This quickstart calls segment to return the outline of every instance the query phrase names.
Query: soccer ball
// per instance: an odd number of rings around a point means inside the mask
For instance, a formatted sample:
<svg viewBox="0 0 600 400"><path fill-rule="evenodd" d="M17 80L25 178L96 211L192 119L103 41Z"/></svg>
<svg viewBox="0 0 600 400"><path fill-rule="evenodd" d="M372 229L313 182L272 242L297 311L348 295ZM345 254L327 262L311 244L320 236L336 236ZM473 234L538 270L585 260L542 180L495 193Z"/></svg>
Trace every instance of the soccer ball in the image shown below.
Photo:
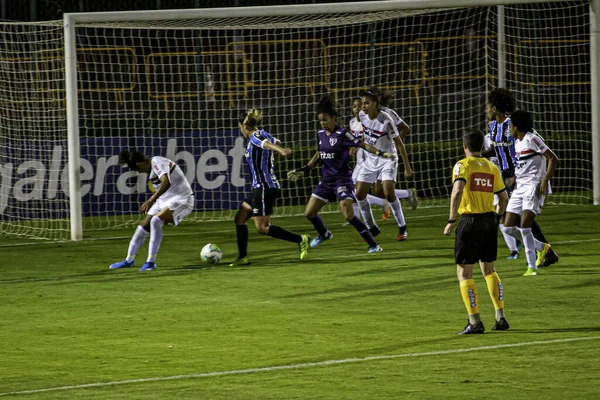
<svg viewBox="0 0 600 400"><path fill-rule="evenodd" d="M222 251L218 245L209 243L205 245L202 249L200 253L200 257L202 261L211 264L215 264L219 263L222 257Z"/></svg>

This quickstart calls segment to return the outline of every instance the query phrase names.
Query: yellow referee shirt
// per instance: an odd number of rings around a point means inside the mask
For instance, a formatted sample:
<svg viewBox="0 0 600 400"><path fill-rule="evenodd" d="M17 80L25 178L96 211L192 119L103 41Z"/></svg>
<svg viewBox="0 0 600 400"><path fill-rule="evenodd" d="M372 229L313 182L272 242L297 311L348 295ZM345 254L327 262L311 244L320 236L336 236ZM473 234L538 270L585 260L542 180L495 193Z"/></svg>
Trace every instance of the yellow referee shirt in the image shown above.
<svg viewBox="0 0 600 400"><path fill-rule="evenodd" d="M461 180L465 181L465 185L460 205L458 210L459 214L481 214L495 211L494 204L494 195L506 189L499 168L482 156L471 156L457 162L453 169L453 183L457 180Z"/></svg>

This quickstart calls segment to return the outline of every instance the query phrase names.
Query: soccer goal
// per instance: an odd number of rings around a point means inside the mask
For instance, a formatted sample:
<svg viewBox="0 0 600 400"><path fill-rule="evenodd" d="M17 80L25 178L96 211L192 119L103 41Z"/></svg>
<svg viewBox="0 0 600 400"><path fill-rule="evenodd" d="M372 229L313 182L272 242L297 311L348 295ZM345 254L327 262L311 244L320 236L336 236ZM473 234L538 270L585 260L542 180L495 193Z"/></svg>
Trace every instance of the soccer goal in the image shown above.
<svg viewBox="0 0 600 400"><path fill-rule="evenodd" d="M535 112L537 129L557 153L561 161L553 183L555 194L550 201L581 205L600 200L598 143L597 88L596 16L588 2L496 1L391 1L239 8L65 14L64 21L39 24L0 24L7 46L0 47L1 120L0 131L0 233L43 238L81 240L84 232L133 225L139 218L138 207L149 195L146 178L117 165L120 149L138 149L147 155L163 155L181 164L196 193L196 212L190 218L199 221L230 219L248 192L250 179L245 170L244 141L237 130L237 117L250 106L264 110L262 126L295 151L291 157L275 161L283 192L276 211L278 216L299 215L319 177L318 171L295 183L285 180L285 171L301 166L315 152L317 124L315 106L325 93L337 99L340 125L348 125L352 98L371 86L395 95L388 104L412 127L406 142L415 173L412 181L399 177L398 188L416 188L424 206L446 205L451 186L449 170L461 155L460 136L465 128L486 129L485 106L487 92L496 86L506 86L516 93L519 107Z"/></svg>

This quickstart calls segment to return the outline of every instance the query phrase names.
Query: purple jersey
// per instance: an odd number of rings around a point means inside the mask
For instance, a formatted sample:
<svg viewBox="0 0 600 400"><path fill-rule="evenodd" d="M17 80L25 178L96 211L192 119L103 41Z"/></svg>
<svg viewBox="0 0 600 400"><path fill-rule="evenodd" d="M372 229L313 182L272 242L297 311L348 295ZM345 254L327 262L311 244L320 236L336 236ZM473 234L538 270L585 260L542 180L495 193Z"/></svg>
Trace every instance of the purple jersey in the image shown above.
<svg viewBox="0 0 600 400"><path fill-rule="evenodd" d="M320 158L322 162L322 182L334 182L351 176L351 169L349 165L349 147L359 147L361 142L361 138L356 137L339 125L336 125L334 132L328 135L324 129L319 130L318 135L318 149L320 154Z"/></svg>

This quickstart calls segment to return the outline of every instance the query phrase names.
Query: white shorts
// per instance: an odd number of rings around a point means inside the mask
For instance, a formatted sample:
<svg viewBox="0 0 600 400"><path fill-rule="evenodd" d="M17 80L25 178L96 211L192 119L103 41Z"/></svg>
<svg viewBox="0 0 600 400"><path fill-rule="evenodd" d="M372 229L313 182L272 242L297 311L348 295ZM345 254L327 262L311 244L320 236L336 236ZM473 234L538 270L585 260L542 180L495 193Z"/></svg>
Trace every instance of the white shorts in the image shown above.
<svg viewBox="0 0 600 400"><path fill-rule="evenodd" d="M194 196L192 195L187 197L177 196L163 199L161 196L157 200L152 206L148 212L149 215L155 215L165 208L169 209L173 215L173 225L177 226L183 219L185 217L191 213L194 207Z"/></svg>
<svg viewBox="0 0 600 400"><path fill-rule="evenodd" d="M540 215L544 202L545 196L540 193L539 189L539 185L530 185L518 186L512 193L508 203L507 209L506 211L514 214L521 215L522 211L531 211L536 215Z"/></svg>
<svg viewBox="0 0 600 400"><path fill-rule="evenodd" d="M358 180L358 177L363 167L363 163L359 163L361 164L356 164L352 174L352 181L355 185Z"/></svg>
<svg viewBox="0 0 600 400"><path fill-rule="evenodd" d="M377 180L386 181L392 181L396 182L398 164L399 163L395 160L386 159L379 162L376 168L374 168L367 162L363 163L362 167L359 172L357 177L357 181L359 181L374 184Z"/></svg>

